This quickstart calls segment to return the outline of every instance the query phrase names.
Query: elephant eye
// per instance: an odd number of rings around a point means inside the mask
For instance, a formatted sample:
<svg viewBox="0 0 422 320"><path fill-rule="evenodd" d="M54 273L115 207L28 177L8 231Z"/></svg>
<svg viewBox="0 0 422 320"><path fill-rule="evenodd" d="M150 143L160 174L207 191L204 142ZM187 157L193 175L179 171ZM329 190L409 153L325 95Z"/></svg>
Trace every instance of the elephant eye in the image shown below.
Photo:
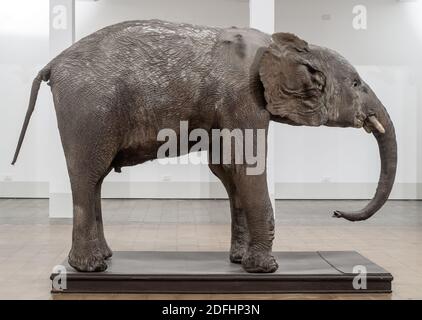
<svg viewBox="0 0 422 320"><path fill-rule="evenodd" d="M360 80L359 79L355 79L352 84L352 85L355 89L356 87L360 86Z"/></svg>

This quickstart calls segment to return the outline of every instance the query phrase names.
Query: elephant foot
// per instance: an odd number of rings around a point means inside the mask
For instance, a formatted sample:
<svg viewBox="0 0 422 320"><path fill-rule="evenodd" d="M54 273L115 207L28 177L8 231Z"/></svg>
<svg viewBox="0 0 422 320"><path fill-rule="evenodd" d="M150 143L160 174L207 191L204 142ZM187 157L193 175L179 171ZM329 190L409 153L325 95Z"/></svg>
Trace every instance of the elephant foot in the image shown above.
<svg viewBox="0 0 422 320"><path fill-rule="evenodd" d="M236 241L232 243L230 251L230 261L233 263L240 264L242 261L243 257L246 253L248 246L248 245L246 242Z"/></svg>
<svg viewBox="0 0 422 320"><path fill-rule="evenodd" d="M242 266L244 270L250 273L273 273L278 269L278 265L274 257L268 252L249 250L243 257L242 262Z"/></svg>
<svg viewBox="0 0 422 320"><path fill-rule="evenodd" d="M107 265L104 259L103 253L100 248L100 244L98 240L85 241L81 240L78 240L73 242L72 248L69 254L68 261L70 265L78 271L83 272L99 272L107 270Z"/></svg>
<svg viewBox="0 0 422 320"><path fill-rule="evenodd" d="M104 259L110 259L108 258L112 257L113 253L109 246L108 245L105 239L101 241L100 242L100 250L102 255Z"/></svg>

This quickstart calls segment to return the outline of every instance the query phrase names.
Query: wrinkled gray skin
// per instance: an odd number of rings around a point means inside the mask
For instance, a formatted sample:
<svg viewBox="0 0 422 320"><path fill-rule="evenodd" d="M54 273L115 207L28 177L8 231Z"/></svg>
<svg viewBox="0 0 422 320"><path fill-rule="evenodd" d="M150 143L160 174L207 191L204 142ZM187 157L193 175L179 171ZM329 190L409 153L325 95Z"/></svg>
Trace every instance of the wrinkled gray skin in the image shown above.
<svg viewBox="0 0 422 320"><path fill-rule="evenodd" d="M335 215L353 221L366 219L374 214L386 201L393 185L396 167L396 146L394 128L385 109L370 88L361 79L353 67L337 53L327 49L311 45L291 34L278 33L271 36L252 29L223 29L172 23L154 20L126 22L107 27L77 42L49 63L34 80L29 107L13 162L15 162L33 109L41 81L50 80L61 138L66 158L73 196L74 218L72 249L69 254L69 264L80 271L104 271L107 266L105 260L113 255L104 237L101 213L101 184L104 178L113 168L119 172L121 167L136 165L156 158L158 148L163 142L156 141L159 129L171 128L178 132L180 120L188 120L190 128L267 129L270 120L293 125L355 127L373 131L379 145L381 158L381 173L377 193L365 209L354 213L335 211ZM211 165L210 169L223 183L230 197L232 222L231 262L242 264L247 272L274 272L278 266L271 253L274 231L274 219L266 182L266 172L260 175L246 175L246 165ZM386 130L384 134L377 131L368 116L375 116Z"/></svg>

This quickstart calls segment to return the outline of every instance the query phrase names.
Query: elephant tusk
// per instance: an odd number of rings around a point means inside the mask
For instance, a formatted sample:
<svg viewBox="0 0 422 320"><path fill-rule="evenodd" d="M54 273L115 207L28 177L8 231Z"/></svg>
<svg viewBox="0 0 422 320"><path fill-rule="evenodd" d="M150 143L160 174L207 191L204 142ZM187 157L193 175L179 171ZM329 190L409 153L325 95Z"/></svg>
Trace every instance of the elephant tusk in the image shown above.
<svg viewBox="0 0 422 320"><path fill-rule="evenodd" d="M381 123L380 123L376 117L377 116L371 115L373 116L369 116L368 119L371 123L380 133L384 134L385 132L385 130Z"/></svg>

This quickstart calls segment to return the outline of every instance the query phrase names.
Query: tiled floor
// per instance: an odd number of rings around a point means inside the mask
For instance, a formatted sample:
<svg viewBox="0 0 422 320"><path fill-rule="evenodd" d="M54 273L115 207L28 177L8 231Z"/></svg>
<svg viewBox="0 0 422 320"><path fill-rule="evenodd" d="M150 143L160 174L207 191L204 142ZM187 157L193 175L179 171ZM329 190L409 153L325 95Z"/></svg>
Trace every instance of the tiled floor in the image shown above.
<svg viewBox="0 0 422 320"><path fill-rule="evenodd" d="M69 298L160 299L164 298L195 299L227 299L231 298L282 299L308 298L313 299L422 299L422 202L412 201L391 201L372 219L359 224L331 218L332 209L359 208L365 203L361 201L276 201L276 237L273 250L288 251L339 250L356 250L392 273L395 278L393 285L393 294L367 295L204 295L55 295L56 299ZM181 251L206 250L213 251L228 250L230 235L228 201L221 200L103 200L103 209L107 239L113 250L177 250ZM48 200L0 199L0 299L51 299L49 275L53 266L63 261L69 251L71 238L71 220L48 220Z"/></svg>

